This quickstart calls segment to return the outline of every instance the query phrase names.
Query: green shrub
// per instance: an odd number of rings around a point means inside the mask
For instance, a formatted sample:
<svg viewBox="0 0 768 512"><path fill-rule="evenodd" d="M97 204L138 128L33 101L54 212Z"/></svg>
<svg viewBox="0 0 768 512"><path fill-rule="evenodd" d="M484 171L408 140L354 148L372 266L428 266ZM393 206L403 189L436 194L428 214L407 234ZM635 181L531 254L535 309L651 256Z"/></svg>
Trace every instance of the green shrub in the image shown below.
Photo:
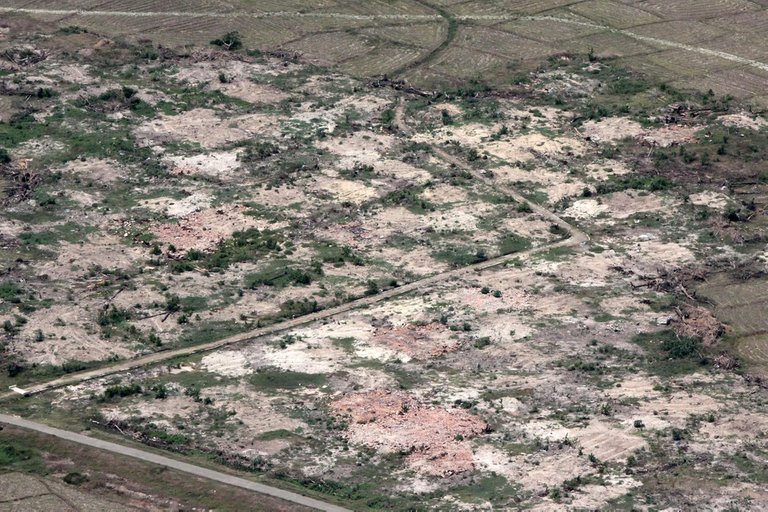
<svg viewBox="0 0 768 512"><path fill-rule="evenodd" d="M317 301L305 298L302 300L297 300L289 299L281 304L278 315L283 318L293 318L315 312L319 309Z"/></svg>
<svg viewBox="0 0 768 512"><path fill-rule="evenodd" d="M459 247L450 247L437 251L432 254L437 260L447 262L457 267L462 267L483 262L488 259L487 255L484 249L475 249L468 247Z"/></svg>
<svg viewBox="0 0 768 512"><path fill-rule="evenodd" d="M500 254L505 255L523 251L531 247L531 242L527 238L513 234L508 234L503 237L499 243L498 246Z"/></svg>
<svg viewBox="0 0 768 512"><path fill-rule="evenodd" d="M241 38L240 34L236 31L232 31L227 33L220 38L214 39L209 43L214 45L219 46L229 51L235 51L240 49L243 47Z"/></svg>
<svg viewBox="0 0 768 512"><path fill-rule="evenodd" d="M295 284L300 285L307 285L312 282L313 276L308 272L290 267L286 266L284 262L277 262L258 272L247 274L245 278L245 286L252 289L262 285L272 287L281 288Z"/></svg>
<svg viewBox="0 0 768 512"><path fill-rule="evenodd" d="M82 474L78 472L70 472L63 477L63 481L68 484L78 486L83 484L89 481L89 479L87 475Z"/></svg>
<svg viewBox="0 0 768 512"><path fill-rule="evenodd" d="M115 398L122 398L142 393L142 387L138 384L134 383L129 385L116 385L107 387L102 394L102 400L106 401Z"/></svg>
<svg viewBox="0 0 768 512"><path fill-rule="evenodd" d="M521 213L530 213L533 211L529 203L527 202L521 202L517 207L517 211Z"/></svg>
<svg viewBox="0 0 768 512"><path fill-rule="evenodd" d="M474 345L475 348L482 349L490 345L491 341L490 337L486 336L487 337L482 337L475 340Z"/></svg>
<svg viewBox="0 0 768 512"><path fill-rule="evenodd" d="M97 322L100 326L104 327L121 324L131 319L132 315L130 311L120 308L118 308L113 305L107 309L99 311Z"/></svg>
<svg viewBox="0 0 768 512"><path fill-rule="evenodd" d="M279 147L273 143L260 141L252 145L247 146L243 152L239 157L240 160L246 163L262 161L263 160L279 153Z"/></svg>
<svg viewBox="0 0 768 512"><path fill-rule="evenodd" d="M23 447L19 447L12 441L0 440L0 468L7 468L24 471L38 472L39 473L44 472L45 467L39 452Z"/></svg>
<svg viewBox="0 0 768 512"><path fill-rule="evenodd" d="M8 282L2 282L0 285L0 300L8 302L17 303L21 301L18 296L22 294L23 290L14 283Z"/></svg>
<svg viewBox="0 0 768 512"><path fill-rule="evenodd" d="M691 356L697 354L700 343L696 340L692 338L678 338L667 338L662 342L661 347L670 357L678 359L686 358Z"/></svg>
<svg viewBox="0 0 768 512"><path fill-rule="evenodd" d="M363 265L364 263L363 259L358 255L352 252L352 249L348 246L342 246L332 242L323 242L315 245L318 257L322 262L336 265L340 265L346 262L356 265Z"/></svg>

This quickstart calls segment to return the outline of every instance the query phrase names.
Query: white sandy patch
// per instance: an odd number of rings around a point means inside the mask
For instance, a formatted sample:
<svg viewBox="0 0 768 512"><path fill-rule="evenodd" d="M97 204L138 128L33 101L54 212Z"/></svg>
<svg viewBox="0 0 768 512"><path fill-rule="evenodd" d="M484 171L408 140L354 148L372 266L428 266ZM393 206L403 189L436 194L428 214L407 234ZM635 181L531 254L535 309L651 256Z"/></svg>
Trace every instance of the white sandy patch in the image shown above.
<svg viewBox="0 0 768 512"><path fill-rule="evenodd" d="M423 217L423 221L429 224L437 232L457 230L473 232L477 230L478 217L466 211L459 209L454 209L447 211L431 212Z"/></svg>
<svg viewBox="0 0 768 512"><path fill-rule="evenodd" d="M133 131L137 139L147 145L155 145L170 141L178 141L182 140L197 143L203 147L209 149L255 137L261 138L265 136L278 136L280 132L278 118L272 115L260 113L255 113L229 118L223 118L214 110L198 108L173 116L163 115L140 126Z"/></svg>
<svg viewBox="0 0 768 512"><path fill-rule="evenodd" d="M143 206L154 211L162 212L171 217L184 217L190 214L204 209L209 207L213 198L209 194L198 192L179 200L164 197L147 200L143 203Z"/></svg>
<svg viewBox="0 0 768 512"><path fill-rule="evenodd" d="M582 134L595 142L620 140L629 137L635 137L641 135L645 131L638 122L624 118L617 117L603 119L599 121L588 121L584 123L581 129Z"/></svg>
<svg viewBox="0 0 768 512"><path fill-rule="evenodd" d="M346 361L349 357L343 350L332 345L330 340L318 340L304 339L287 345L284 349L279 348L265 351L264 357L268 364L285 370L305 373L318 374L332 373L340 368L340 364Z"/></svg>
<svg viewBox="0 0 768 512"><path fill-rule="evenodd" d="M50 76L56 77L60 81L82 85L89 85L93 84L97 81L90 73L91 68L89 65L77 64L64 64L49 70L46 73Z"/></svg>
<svg viewBox="0 0 768 512"><path fill-rule="evenodd" d="M316 186L321 190L333 194L339 202L349 202L359 204L378 196L377 189L369 186L363 183L349 180L325 177L318 177L315 181Z"/></svg>
<svg viewBox="0 0 768 512"><path fill-rule="evenodd" d="M571 217L578 219L584 219L593 218L609 210L609 207L601 203L594 199L583 199L574 202L571 206L564 211L564 216Z"/></svg>
<svg viewBox="0 0 768 512"><path fill-rule="evenodd" d="M731 199L725 194L713 191L705 191L689 196L689 199L692 204L703 206L717 210L723 211L726 207Z"/></svg>
<svg viewBox="0 0 768 512"><path fill-rule="evenodd" d="M569 438L577 440L584 453L593 454L601 461L615 461L625 459L637 450L647 446L647 442L633 430L637 430L630 425L619 428L598 420L592 420L586 427L570 429Z"/></svg>
<svg viewBox="0 0 768 512"><path fill-rule="evenodd" d="M695 142L695 133L702 128L699 126L670 126L672 125L656 129L648 130L644 134L640 136L641 141L651 146L668 147L682 143Z"/></svg>
<svg viewBox="0 0 768 512"><path fill-rule="evenodd" d="M465 202L468 198L467 193L461 188L442 183L426 189L420 196L433 203L440 204L447 204Z"/></svg>
<svg viewBox="0 0 768 512"><path fill-rule="evenodd" d="M250 366L248 360L242 352L231 350L224 350L222 351L217 351L203 357L200 364L202 368L208 371L229 377L238 377L247 375L253 373L253 370Z"/></svg>
<svg viewBox="0 0 768 512"><path fill-rule="evenodd" d="M671 205L671 202L653 193L641 192L634 190L625 191L609 194L601 198L602 203L607 207L610 212L610 219L625 219L637 213L662 212L668 212Z"/></svg>
<svg viewBox="0 0 768 512"><path fill-rule="evenodd" d="M768 121L764 118L751 115L745 112L738 113L721 116L717 119L726 126L758 130L768 125Z"/></svg>
<svg viewBox="0 0 768 512"><path fill-rule="evenodd" d="M384 153L391 149L395 142L395 138L390 135L385 135L369 132L360 131L346 137L331 138L317 143L318 147L329 151L334 154L346 157L351 157L362 163L372 163L382 158Z"/></svg>
<svg viewBox="0 0 768 512"><path fill-rule="evenodd" d="M171 172L175 174L188 174L192 175L201 174L208 176L215 177L232 176L240 166L238 158L240 152L234 151L223 151L189 156L170 156L165 159L166 163L171 167Z"/></svg>
<svg viewBox="0 0 768 512"><path fill-rule="evenodd" d="M508 162L527 161L537 157L550 158L564 157L569 153L582 154L585 148L584 143L574 138L562 137L554 139L540 133L531 133L505 141L495 141L483 145L483 149L492 155Z"/></svg>
<svg viewBox="0 0 768 512"><path fill-rule="evenodd" d="M605 181L615 176L619 176L631 174L632 170L627 167L625 163L614 160L608 160L597 164L599 163L590 163L585 168L585 172L593 179L601 181Z"/></svg>
<svg viewBox="0 0 768 512"><path fill-rule="evenodd" d="M115 161L104 159L88 159L84 161L78 160L72 160L65 165L62 170L66 173L72 173L77 174L86 179L92 179L96 183L100 184L111 183L123 179L126 175L127 171L122 165Z"/></svg>
<svg viewBox="0 0 768 512"><path fill-rule="evenodd" d="M500 129L502 125L493 125L493 126L476 123L468 123L468 124L457 126L445 126L438 129L431 133L420 133L413 136L413 141L418 142L425 142L435 144L441 144L445 142L454 140L469 145L478 145Z"/></svg>
<svg viewBox="0 0 768 512"><path fill-rule="evenodd" d="M100 197L94 194L87 193L82 191L70 190L65 193L70 199L84 206L89 207L94 205L100 202Z"/></svg>

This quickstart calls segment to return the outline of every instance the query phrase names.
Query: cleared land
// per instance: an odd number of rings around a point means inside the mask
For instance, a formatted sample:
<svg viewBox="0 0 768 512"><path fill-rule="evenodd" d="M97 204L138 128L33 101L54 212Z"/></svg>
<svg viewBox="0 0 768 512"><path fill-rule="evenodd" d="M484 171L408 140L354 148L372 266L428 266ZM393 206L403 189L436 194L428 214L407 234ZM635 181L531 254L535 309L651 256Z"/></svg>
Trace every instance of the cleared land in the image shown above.
<svg viewBox="0 0 768 512"><path fill-rule="evenodd" d="M731 97L680 90L651 75L626 71L615 59L591 53L540 60L515 85L495 90L477 82L434 95L387 80L365 80L313 64L293 53L197 48L176 52L146 41L131 45L73 27L21 39L22 17L15 17L1 48L2 179L0 316L3 365L0 382L40 392L2 402L3 410L76 431L86 430L251 473L268 484L305 491L353 509L518 509L755 508L766 500L765 346L758 314L766 269L768 120ZM460 22L435 29L428 6L374 3L370 6L328 5L329 18L368 22L370 9L419 18L429 37L453 40L414 67L400 62L405 76L439 68L448 76L480 50L488 70L505 52L488 50L489 33ZM59 478L3 447L0 472ZM578 9L600 9L600 22L623 27L641 14L591 1ZM614 42L621 34L595 29L593 21L579 21L570 33ZM104 483L103 469L88 467L71 471ZM214 509L198 487L186 500ZM344 38L361 57L368 44ZM474 5L458 4L442 8L469 13ZM342 45L328 50L333 59L344 58ZM317 44L335 41L315 31ZM487 16L504 15L486 4ZM306 16L309 26L325 16Z"/></svg>

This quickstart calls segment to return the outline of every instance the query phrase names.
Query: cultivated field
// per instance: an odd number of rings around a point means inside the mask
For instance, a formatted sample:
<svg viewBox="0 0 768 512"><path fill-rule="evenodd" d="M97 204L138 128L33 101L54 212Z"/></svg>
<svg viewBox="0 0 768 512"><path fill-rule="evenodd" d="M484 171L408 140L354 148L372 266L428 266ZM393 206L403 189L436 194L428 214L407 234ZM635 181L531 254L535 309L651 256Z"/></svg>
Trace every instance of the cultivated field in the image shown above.
<svg viewBox="0 0 768 512"><path fill-rule="evenodd" d="M669 2L627 2L600 0L573 3L567 0L499 2L484 0L461 2L410 0L354 2L329 1L308 2L278 2L267 0L230 2L223 6L206 2L156 2L118 1L36 2L5 0L0 6L9 19L37 20L33 28L80 26L111 37L119 37L134 42L147 38L176 48L205 43L226 32L238 30L249 47L296 51L315 64L330 65L359 77L386 75L403 78L417 87L457 86L474 79L502 86L519 79L519 74L535 68L544 58L593 51L597 56L615 58L621 65L658 75L674 86L733 95L763 106L768 99L765 92L768 76L768 47L764 36L768 18L765 6L760 2L724 0L705 3L680 0Z"/></svg>

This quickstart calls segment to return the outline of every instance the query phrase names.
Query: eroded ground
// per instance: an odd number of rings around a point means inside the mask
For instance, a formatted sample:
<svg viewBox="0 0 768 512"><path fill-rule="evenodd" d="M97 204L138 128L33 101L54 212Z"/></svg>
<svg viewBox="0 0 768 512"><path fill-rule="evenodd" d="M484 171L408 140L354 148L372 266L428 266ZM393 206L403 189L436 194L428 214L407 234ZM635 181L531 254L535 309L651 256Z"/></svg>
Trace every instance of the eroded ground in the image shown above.
<svg viewBox="0 0 768 512"><path fill-rule="evenodd" d="M1 124L9 159L2 167L6 198L1 220L5 384L24 384L92 365L224 337L504 254L507 261L498 267L425 286L418 291L302 327L183 360L53 391L10 406L34 417L91 425L167 449L208 454L219 462L304 486L358 508L501 509L757 509L765 501L766 465L764 367L768 340L758 312L765 289L766 121L726 98L680 92L601 62L573 56L548 63L515 93L495 93L478 85L434 97L363 83L307 65L297 58L200 50L187 55L146 55L147 48L121 47L86 34L60 34L22 48L42 59L23 66L6 62L2 81L9 119ZM552 246L574 234L535 209L540 205L587 234L584 242ZM75 35L86 50L65 54L62 48Z"/></svg>

